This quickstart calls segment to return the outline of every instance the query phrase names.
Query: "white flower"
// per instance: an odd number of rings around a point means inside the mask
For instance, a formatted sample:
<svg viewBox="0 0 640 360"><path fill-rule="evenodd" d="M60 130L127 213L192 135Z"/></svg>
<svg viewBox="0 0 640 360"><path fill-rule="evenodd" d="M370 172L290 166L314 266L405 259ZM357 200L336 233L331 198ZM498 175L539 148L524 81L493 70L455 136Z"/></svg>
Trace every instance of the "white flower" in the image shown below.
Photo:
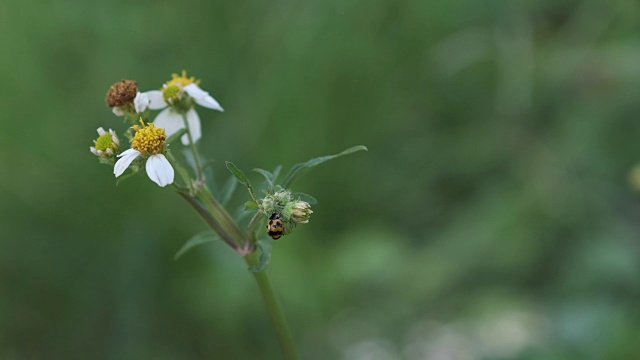
<svg viewBox="0 0 640 360"><path fill-rule="evenodd" d="M97 129L99 135L98 139L94 140L94 146L90 146L90 150L94 155L107 158L113 156L118 149L120 145L119 139L115 131L111 129L107 132L101 127Z"/></svg>
<svg viewBox="0 0 640 360"><path fill-rule="evenodd" d="M157 115L154 121L157 126L165 129L169 137L184 128L185 128L182 115L170 108L166 108ZM195 109L189 109L186 114L187 122L193 141L197 143L201 136L201 125L199 117ZM189 139L188 134L181 135L181 142L185 145L189 145Z"/></svg>
<svg viewBox="0 0 640 360"><path fill-rule="evenodd" d="M118 177L123 174L135 159L142 155L146 160L146 172L150 179L162 187L173 183L174 179L174 170L169 162L164 155L166 138L167 138L165 129L159 128L152 123L145 125L141 119L142 127L136 125L133 127L136 132L132 140L132 148L125 151L118 155L120 159L115 163L114 170L114 175Z"/></svg>
<svg viewBox="0 0 640 360"><path fill-rule="evenodd" d="M173 110L169 105L165 98L165 91L169 89L173 90L177 87L178 92L181 94L185 93L195 101L195 103L203 107L223 112L224 110L220 105L210 94L199 87L193 77L187 78L185 70L181 76L173 73L172 80L163 85L163 91L159 90L148 91L144 93L149 100L148 107L153 110L165 109L157 115L154 122L157 126L166 129L167 136L171 136L185 127L184 120L179 112ZM196 142L201 138L201 128L199 116L192 107L186 112L187 122L193 141ZM189 145L189 136L186 134L181 137L182 144Z"/></svg>
<svg viewBox="0 0 640 360"><path fill-rule="evenodd" d="M173 183L174 179L174 170L169 162L163 154L155 154L147 158L146 163L146 172L150 179L162 187ZM120 177L124 172L137 157L143 155L140 151L133 149L129 149L118 155L121 158L115 163L114 170L115 177Z"/></svg>

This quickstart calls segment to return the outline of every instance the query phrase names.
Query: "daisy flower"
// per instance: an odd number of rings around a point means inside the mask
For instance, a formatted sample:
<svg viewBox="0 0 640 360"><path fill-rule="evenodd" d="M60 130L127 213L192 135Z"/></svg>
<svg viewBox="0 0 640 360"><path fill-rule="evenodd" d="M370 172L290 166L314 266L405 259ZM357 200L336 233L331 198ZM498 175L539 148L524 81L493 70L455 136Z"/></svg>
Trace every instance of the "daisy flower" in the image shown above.
<svg viewBox="0 0 640 360"><path fill-rule="evenodd" d="M199 117L194 108L195 104L211 109L221 111L225 111L220 105L210 94L199 87L199 81L194 77L187 77L186 71L183 71L181 75L176 74L172 74L172 79L163 85L162 90L154 90L143 93L149 100L148 107L153 110L165 109L157 115L154 122L157 126L165 129L169 137L185 127L184 119L182 113L186 116L187 123L194 142L197 142L201 137L201 126ZM182 144L189 145L189 139L187 133L181 137Z"/></svg>
<svg viewBox="0 0 640 360"><path fill-rule="evenodd" d="M164 129L155 127L153 123L145 125L141 119L142 127L136 125L133 127L136 132L131 142L131 148L117 155L120 159L115 163L114 170L114 174L116 178L123 174L133 161L139 157L145 158L146 164L146 172L150 179L162 187L173 183L174 177L174 170L164 154L167 135Z"/></svg>
<svg viewBox="0 0 640 360"><path fill-rule="evenodd" d="M120 143L117 134L110 128L108 133L101 127L97 129L99 136L94 142L95 146L91 146L90 149L91 152L98 157L107 158L111 157L115 155L119 148Z"/></svg>

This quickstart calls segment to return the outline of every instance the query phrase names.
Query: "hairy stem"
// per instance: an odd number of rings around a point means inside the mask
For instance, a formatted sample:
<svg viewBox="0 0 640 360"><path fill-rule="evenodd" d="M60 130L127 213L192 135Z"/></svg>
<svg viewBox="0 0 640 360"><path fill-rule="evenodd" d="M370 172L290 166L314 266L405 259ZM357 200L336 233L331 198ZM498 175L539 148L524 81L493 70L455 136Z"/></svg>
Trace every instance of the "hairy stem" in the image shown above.
<svg viewBox="0 0 640 360"><path fill-rule="evenodd" d="M233 218L213 195L206 185L199 189L197 196L207 207L211 212L211 213L234 238L242 251L241 255L252 252L255 248L255 244L250 239L246 232L241 229Z"/></svg>
<svg viewBox="0 0 640 360"><path fill-rule="evenodd" d="M210 212L198 199L193 197L189 194L182 191L177 191L198 213L205 221L220 237L224 242L237 252L241 254L241 249L234 238L217 220Z"/></svg>
<svg viewBox="0 0 640 360"><path fill-rule="evenodd" d="M251 269L259 264L255 238L243 231L213 195L204 183L199 183L194 189L194 194L175 185L174 188L198 213L219 236L228 245L241 255L243 255L246 262ZM285 360L299 360L293 338L265 271L260 272L251 272L257 283L263 300L273 326ZM254 232L256 224L254 223L251 231Z"/></svg>
<svg viewBox="0 0 640 360"><path fill-rule="evenodd" d="M202 203L200 199L191 195L185 191L181 191L176 186L176 191L194 208L207 223L220 237L223 241L237 252L242 255L251 269L259 264L258 255L255 250L255 246L254 241L250 241L245 233L241 231L236 223L231 220L232 227L229 229L230 223L224 219L228 214L215 199L211 196L208 206ZM292 335L271 286L266 271L260 272L251 272L257 283L266 309L268 313L273 326L285 360L299 360ZM212 210L216 212L216 214L212 214ZM218 209L211 209L218 207Z"/></svg>
<svg viewBox="0 0 640 360"><path fill-rule="evenodd" d="M258 285L267 311L277 336L285 360L297 360L299 359L293 339L292 335L282 311L271 287L266 271L252 273ZM245 256L245 260L250 267L255 267L258 263L256 251Z"/></svg>

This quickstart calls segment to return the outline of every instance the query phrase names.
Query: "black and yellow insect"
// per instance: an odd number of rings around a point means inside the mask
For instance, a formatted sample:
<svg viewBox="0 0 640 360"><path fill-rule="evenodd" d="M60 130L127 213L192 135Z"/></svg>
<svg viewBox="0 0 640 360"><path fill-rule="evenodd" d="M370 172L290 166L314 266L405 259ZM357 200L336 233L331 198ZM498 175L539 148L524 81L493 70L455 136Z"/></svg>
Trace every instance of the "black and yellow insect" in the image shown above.
<svg viewBox="0 0 640 360"><path fill-rule="evenodd" d="M283 222L279 213L273 213L270 217L267 226L267 230L268 234L272 239L276 240L283 236L284 230L284 226Z"/></svg>

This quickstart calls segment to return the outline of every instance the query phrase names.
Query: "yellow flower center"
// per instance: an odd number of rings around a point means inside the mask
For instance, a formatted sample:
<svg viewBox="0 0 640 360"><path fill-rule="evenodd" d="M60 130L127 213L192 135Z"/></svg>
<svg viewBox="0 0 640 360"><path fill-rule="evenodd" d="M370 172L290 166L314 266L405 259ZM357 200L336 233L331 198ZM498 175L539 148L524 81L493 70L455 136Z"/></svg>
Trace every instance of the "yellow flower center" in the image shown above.
<svg viewBox="0 0 640 360"><path fill-rule="evenodd" d="M183 70L181 75L176 74L172 74L172 79L167 82L166 85L167 87L176 86L182 88L193 83L198 84L200 83L200 80L198 80L194 77L187 77L187 71Z"/></svg>
<svg viewBox="0 0 640 360"><path fill-rule="evenodd" d="M95 146L96 150L106 151L109 148L113 150L117 150L119 146L118 145L118 144L114 142L112 135L109 133L105 133L97 138L95 141Z"/></svg>
<svg viewBox="0 0 640 360"><path fill-rule="evenodd" d="M163 152L167 136L166 131L162 128L156 128L152 122L145 125L141 118L140 122L143 126L134 125L133 127L136 131L135 137L131 140L132 144L131 147L136 150L140 151L143 155L148 156L161 153Z"/></svg>

